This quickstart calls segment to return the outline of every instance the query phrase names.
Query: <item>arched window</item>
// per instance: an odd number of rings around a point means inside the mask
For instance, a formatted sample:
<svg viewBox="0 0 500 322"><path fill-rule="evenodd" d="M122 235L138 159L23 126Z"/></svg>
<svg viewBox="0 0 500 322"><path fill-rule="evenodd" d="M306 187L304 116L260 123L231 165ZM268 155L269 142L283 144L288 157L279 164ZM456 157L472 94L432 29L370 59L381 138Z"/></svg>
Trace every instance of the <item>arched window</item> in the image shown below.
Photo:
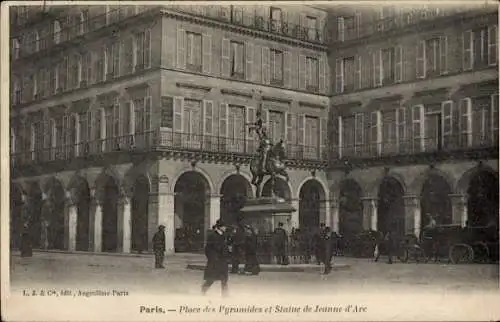
<svg viewBox="0 0 500 322"><path fill-rule="evenodd" d="M54 21L54 33L53 31L54 38L54 42L55 44L59 44L61 39L61 26L59 22L60 21L56 21L58 20Z"/></svg>
<svg viewBox="0 0 500 322"><path fill-rule="evenodd" d="M12 53L13 59L18 59L20 54L20 43L19 39L15 38L13 39L12 48Z"/></svg>

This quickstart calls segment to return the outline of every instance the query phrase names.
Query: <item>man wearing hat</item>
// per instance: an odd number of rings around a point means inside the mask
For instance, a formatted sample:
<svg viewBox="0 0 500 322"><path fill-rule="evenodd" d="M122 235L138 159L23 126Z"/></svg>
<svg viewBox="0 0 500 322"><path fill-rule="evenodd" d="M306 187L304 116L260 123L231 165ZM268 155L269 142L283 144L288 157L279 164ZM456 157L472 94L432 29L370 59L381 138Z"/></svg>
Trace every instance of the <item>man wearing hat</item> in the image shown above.
<svg viewBox="0 0 500 322"><path fill-rule="evenodd" d="M164 225L160 225L152 240L153 242L153 249L155 257L155 268L159 269L160 268L166 268L163 266L164 258L164 254L166 249L165 242L165 227Z"/></svg>
<svg viewBox="0 0 500 322"><path fill-rule="evenodd" d="M220 280L221 282L222 296L227 295L228 269L228 261L229 251L225 237L226 226L222 220L217 220L215 228L211 234L208 234L205 250L205 254L207 258L207 262L204 273L204 278L205 282L202 286L202 293L205 294L210 287L215 281Z"/></svg>

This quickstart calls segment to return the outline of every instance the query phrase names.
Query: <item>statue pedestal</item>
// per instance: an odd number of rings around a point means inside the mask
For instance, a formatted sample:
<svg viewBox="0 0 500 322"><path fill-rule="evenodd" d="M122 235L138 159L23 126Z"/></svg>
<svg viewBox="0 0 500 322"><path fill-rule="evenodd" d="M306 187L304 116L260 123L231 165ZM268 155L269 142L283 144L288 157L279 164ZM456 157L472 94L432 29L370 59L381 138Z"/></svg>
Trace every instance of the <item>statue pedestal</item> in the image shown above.
<svg viewBox="0 0 500 322"><path fill-rule="evenodd" d="M290 224L291 217L291 213L297 210L288 202L278 197L260 197L262 198L249 199L240 211L244 214L243 223L251 226L259 232L257 233L272 233L281 221L284 225L284 228L287 229Z"/></svg>

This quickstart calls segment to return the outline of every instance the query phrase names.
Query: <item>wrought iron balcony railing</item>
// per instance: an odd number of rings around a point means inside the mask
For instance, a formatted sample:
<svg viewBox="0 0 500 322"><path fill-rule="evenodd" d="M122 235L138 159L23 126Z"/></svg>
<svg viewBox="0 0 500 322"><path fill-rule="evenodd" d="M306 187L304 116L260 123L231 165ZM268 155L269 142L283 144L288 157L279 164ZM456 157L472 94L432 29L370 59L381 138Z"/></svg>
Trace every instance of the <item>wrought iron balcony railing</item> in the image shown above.
<svg viewBox="0 0 500 322"><path fill-rule="evenodd" d="M11 166L37 164L54 161L67 161L88 156L120 152L135 152L163 151L178 151L241 155L248 156L256 154L258 146L258 142L252 138L233 138L183 133L176 133L169 129L160 128L156 130L137 134L90 141L69 145L37 149L30 151L11 154ZM326 161L327 154L318 147L293 144L287 144L285 147L286 159L291 160L322 161Z"/></svg>
<svg viewBox="0 0 500 322"><path fill-rule="evenodd" d="M350 144L332 146L332 159L346 158L359 159L370 159L414 155L425 153L446 153L478 150L491 149L498 149L499 143L498 137L475 134L471 135L461 134L463 135L448 136L441 138L429 138L393 141L385 141L381 143L359 144L354 145Z"/></svg>

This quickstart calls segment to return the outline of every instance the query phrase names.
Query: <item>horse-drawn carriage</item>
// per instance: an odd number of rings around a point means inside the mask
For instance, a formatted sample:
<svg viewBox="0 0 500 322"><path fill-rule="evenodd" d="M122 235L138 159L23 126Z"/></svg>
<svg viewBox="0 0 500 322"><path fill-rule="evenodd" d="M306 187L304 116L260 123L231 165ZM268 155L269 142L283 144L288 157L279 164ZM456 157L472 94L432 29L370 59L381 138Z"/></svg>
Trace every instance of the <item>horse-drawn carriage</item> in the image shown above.
<svg viewBox="0 0 500 322"><path fill-rule="evenodd" d="M498 231L495 226L465 227L458 225L439 225L431 229L423 229L420 240L413 235L408 235L403 238L399 244L399 249L398 254L401 261L406 262L412 258L417 262L423 261L426 262L433 258L435 263L440 258L448 258L448 262L455 264L462 263L490 263L498 261L498 250L499 244Z"/></svg>

